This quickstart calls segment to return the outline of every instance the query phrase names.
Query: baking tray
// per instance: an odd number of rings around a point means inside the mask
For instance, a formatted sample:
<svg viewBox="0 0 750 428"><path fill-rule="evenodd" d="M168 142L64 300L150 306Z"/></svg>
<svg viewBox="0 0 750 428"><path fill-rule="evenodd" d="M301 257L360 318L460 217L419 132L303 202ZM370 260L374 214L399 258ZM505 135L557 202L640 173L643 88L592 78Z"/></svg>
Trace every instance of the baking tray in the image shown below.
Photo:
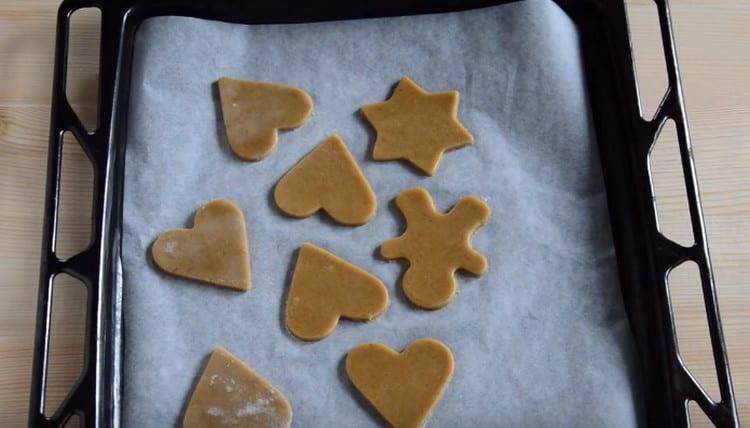
<svg viewBox="0 0 750 428"><path fill-rule="evenodd" d="M80 416L84 427L120 426L121 372L121 271L120 260L125 142L130 79L135 34L141 21L151 17L176 15L247 24L295 23L449 12L502 4L510 1L459 0L351 2L344 0L281 0L273 1L123 0L99 1L65 0L58 11L58 18L45 213L29 426L63 426L74 413ZM686 400L695 400L715 425L726 427L740 426L724 344L694 166L667 0L656 0L669 82L664 98L652 121L642 119L624 2L616 0L555 0L578 26L590 101L602 167L622 292L637 350L643 393L644 419L649 426L670 427L690 426ZM59 272L79 278L88 288L85 358L82 375L53 417L43 416L50 339L52 281ZM666 280L669 270L688 259L699 266L713 353L722 401L714 402L695 380L679 357L673 317ZM55 253L63 133L72 132L95 167L91 242L87 249L63 261ZM676 125L695 244L685 248L659 233L648 162L649 153L663 124L671 118ZM92 133L87 132L64 96L70 16L83 7L98 7L102 17L99 83L99 127Z"/></svg>

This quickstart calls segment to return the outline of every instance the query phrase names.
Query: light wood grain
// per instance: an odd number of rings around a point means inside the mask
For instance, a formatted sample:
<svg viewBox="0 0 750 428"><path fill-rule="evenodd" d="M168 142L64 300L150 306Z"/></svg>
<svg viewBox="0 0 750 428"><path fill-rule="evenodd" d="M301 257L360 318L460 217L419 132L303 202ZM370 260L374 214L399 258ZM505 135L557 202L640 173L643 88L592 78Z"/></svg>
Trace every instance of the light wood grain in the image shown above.
<svg viewBox="0 0 750 428"><path fill-rule="evenodd" d="M745 0L672 0L672 10L695 151L725 333L741 418L750 422L750 210L750 80L750 3ZM35 314L47 144L56 9L57 0L0 0L0 237L0 427L18 427L26 424ZM678 337L681 351L691 369L715 397L712 362L706 348L703 310L696 283L689 270L677 272L670 277L671 294L678 314ZM629 2L646 111L652 112L664 89L663 62L650 12L651 0L634 0ZM95 26L90 18L75 30L80 37L75 43L71 67L78 76L71 82L70 95L86 118L94 118L96 61ZM81 341L69 333L81 325L74 286L56 296L64 310L54 318L63 326L54 372L58 380L52 395L62 396L65 384L75 380ZM686 224L679 195L682 186L677 162L658 151L675 143L672 139L661 139L654 160L660 220L670 235ZM63 244L68 251L85 245L88 209L84 190L91 177L82 154L69 154L73 166L69 175L72 187L62 195L67 212L60 222L78 238Z"/></svg>

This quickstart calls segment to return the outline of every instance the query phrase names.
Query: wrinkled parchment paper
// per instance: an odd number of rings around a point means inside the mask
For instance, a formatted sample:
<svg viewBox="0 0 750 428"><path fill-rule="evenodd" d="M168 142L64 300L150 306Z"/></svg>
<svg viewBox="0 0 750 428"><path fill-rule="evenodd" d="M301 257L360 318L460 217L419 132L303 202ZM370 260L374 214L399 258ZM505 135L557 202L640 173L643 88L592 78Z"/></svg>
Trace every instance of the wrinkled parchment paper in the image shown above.
<svg viewBox="0 0 750 428"><path fill-rule="evenodd" d="M434 337L450 345L456 360L455 375L427 425L434 427L613 427L637 425L639 411L634 348L620 294L601 173L588 107L576 29L568 17L551 1L531 0L508 5L451 14L294 25L247 26L176 17L151 18L138 30L132 84L126 159L123 250L124 366L123 417L124 427L162 427L178 425L187 399L213 347L224 346L282 390L292 403L296 427L369 427L384 423L349 385L342 366L348 350L364 342L379 341L400 350L419 337ZM405 264L380 260L376 252L380 243L403 232L403 220L392 201L399 191L416 185L428 188L440 210L447 210L463 195L476 194L493 208L491 220L474 238L474 246L489 258L489 273L478 279L458 274L459 293L453 303L438 311L420 311L406 301L398 285ZM391 298L390 309L371 324L342 321L331 336L319 342L304 343L291 337L283 325L284 299L300 243L313 242L377 275L387 284ZM427 178L403 162L374 162L370 155L375 134L357 111L362 105L385 100L400 77L407 74L429 91L456 89L461 93L459 118L475 137L475 145L446 154L436 176ZM252 262L252 290L243 294L168 276L156 269L147 254L151 243L165 229L190 226L195 209L214 198L229 198L245 211ZM355 228L339 226L321 215L297 221L279 214L270 195L277 180L302 157L334 132L341 135L362 167L378 197L378 215L368 224ZM315 102L315 116L299 130L281 133L277 152L259 163L245 163L232 155L225 140L213 83L221 76L292 84L308 90Z"/></svg>

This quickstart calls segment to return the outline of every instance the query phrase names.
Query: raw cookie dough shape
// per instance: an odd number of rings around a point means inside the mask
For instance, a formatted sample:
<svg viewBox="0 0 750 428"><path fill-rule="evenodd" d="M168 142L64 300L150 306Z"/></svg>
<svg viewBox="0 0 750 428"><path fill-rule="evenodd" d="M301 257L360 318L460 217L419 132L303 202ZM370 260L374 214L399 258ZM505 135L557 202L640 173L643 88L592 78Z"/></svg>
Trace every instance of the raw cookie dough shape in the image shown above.
<svg viewBox="0 0 750 428"><path fill-rule="evenodd" d="M361 110L366 118L376 130L377 136L373 151L373 159L378 160L405 159L429 176L434 176L444 151L454 149L473 143L473 137L462 125L457 118L459 95L458 91L428 93L405 75L398 84L392 95L387 101L364 106Z"/></svg>
<svg viewBox="0 0 750 428"><path fill-rule="evenodd" d="M454 360L450 349L443 343L434 339L425 338L414 341L400 354L382 343L367 343L354 348L348 355L345 362L347 375L357 389L394 428L422 427L450 381L454 367Z"/></svg>
<svg viewBox="0 0 750 428"><path fill-rule="evenodd" d="M367 321L373 320L382 314L388 306L388 295L386 287L378 278L354 265L312 244L304 243L300 249L287 301L285 314L287 327L293 335L303 340L319 340L331 334L335 328L340 317L354 320Z"/></svg>
<svg viewBox="0 0 750 428"><path fill-rule="evenodd" d="M278 129L287 129L296 128L306 122L313 112L313 101L305 91L291 86L254 81L244 81L223 77L218 80L218 84L221 106L228 142L233 152L243 160L256 161L269 156L275 149L278 136Z"/></svg>
<svg viewBox="0 0 750 428"><path fill-rule="evenodd" d="M453 298L456 292L455 271L461 269L480 277L487 271L487 263L485 258L470 246L473 233L488 221L490 214L490 208L478 198L471 196L462 198L446 215L436 211L429 193L424 188L413 188L401 192L396 199L396 203L406 219L406 232L399 237L384 242L381 247L381 255L387 259L403 258L409 260L409 266L402 280L402 287L407 298L416 305L425 309L438 309L448 304Z"/></svg>
<svg viewBox="0 0 750 428"><path fill-rule="evenodd" d="M274 198L278 207L289 216L303 218L312 215L322 209L339 223L355 226L364 224L374 216L377 206L376 198L369 183L345 144L338 135L333 135L317 147L301 160L280 179L275 188Z"/></svg>
<svg viewBox="0 0 750 428"><path fill-rule="evenodd" d="M287 398L276 388L226 350L218 347L212 354L191 397L183 419L183 428L282 428L291 426L292 410Z"/></svg>
<svg viewBox="0 0 750 428"><path fill-rule="evenodd" d="M220 199L209 202L197 210L194 219L194 227L190 229L175 229L164 232L155 241L151 250L153 259L157 266L166 272L180 277L197 280L219 286L245 291L251 287L250 272L250 262L244 218L241 209L229 201Z"/></svg>

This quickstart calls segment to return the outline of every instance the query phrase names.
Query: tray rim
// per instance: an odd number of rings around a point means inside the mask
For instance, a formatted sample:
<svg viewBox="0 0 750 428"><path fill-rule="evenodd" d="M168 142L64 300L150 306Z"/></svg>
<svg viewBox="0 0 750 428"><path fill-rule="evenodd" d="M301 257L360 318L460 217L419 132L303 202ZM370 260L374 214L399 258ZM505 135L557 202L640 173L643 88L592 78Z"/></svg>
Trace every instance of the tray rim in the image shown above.
<svg viewBox="0 0 750 428"><path fill-rule="evenodd" d="M63 427L74 413L80 416L84 426L120 427L121 371L121 272L120 257L125 136L134 38L139 24L150 17L176 15L246 24L294 23L449 12L502 4L520 0L384 0L359 4L343 0L280 0L276 2L216 0L64 0L58 11L42 254L29 418L29 427ZM724 427L740 427L723 336L694 163L668 1L654 0L658 10L669 85L653 120L643 120L624 0L553 0L567 13L579 28L588 88L597 137L623 297L638 351L647 426L688 427L687 399L696 401L714 424ZM44 417L44 392L47 375L53 278L60 273L70 274L85 283L88 293L84 367L80 378L53 417ZM712 401L680 358L666 279L669 271L688 259L698 264L721 398L720 402ZM94 166L94 201L92 211L92 241L87 249L65 260L58 258L54 252L59 193L63 133L71 131ZM648 161L649 154L665 121L672 119L676 126L695 245L686 248L660 234ZM88 133L68 102L65 92L70 17L77 9L96 6L101 12L98 129Z"/></svg>

